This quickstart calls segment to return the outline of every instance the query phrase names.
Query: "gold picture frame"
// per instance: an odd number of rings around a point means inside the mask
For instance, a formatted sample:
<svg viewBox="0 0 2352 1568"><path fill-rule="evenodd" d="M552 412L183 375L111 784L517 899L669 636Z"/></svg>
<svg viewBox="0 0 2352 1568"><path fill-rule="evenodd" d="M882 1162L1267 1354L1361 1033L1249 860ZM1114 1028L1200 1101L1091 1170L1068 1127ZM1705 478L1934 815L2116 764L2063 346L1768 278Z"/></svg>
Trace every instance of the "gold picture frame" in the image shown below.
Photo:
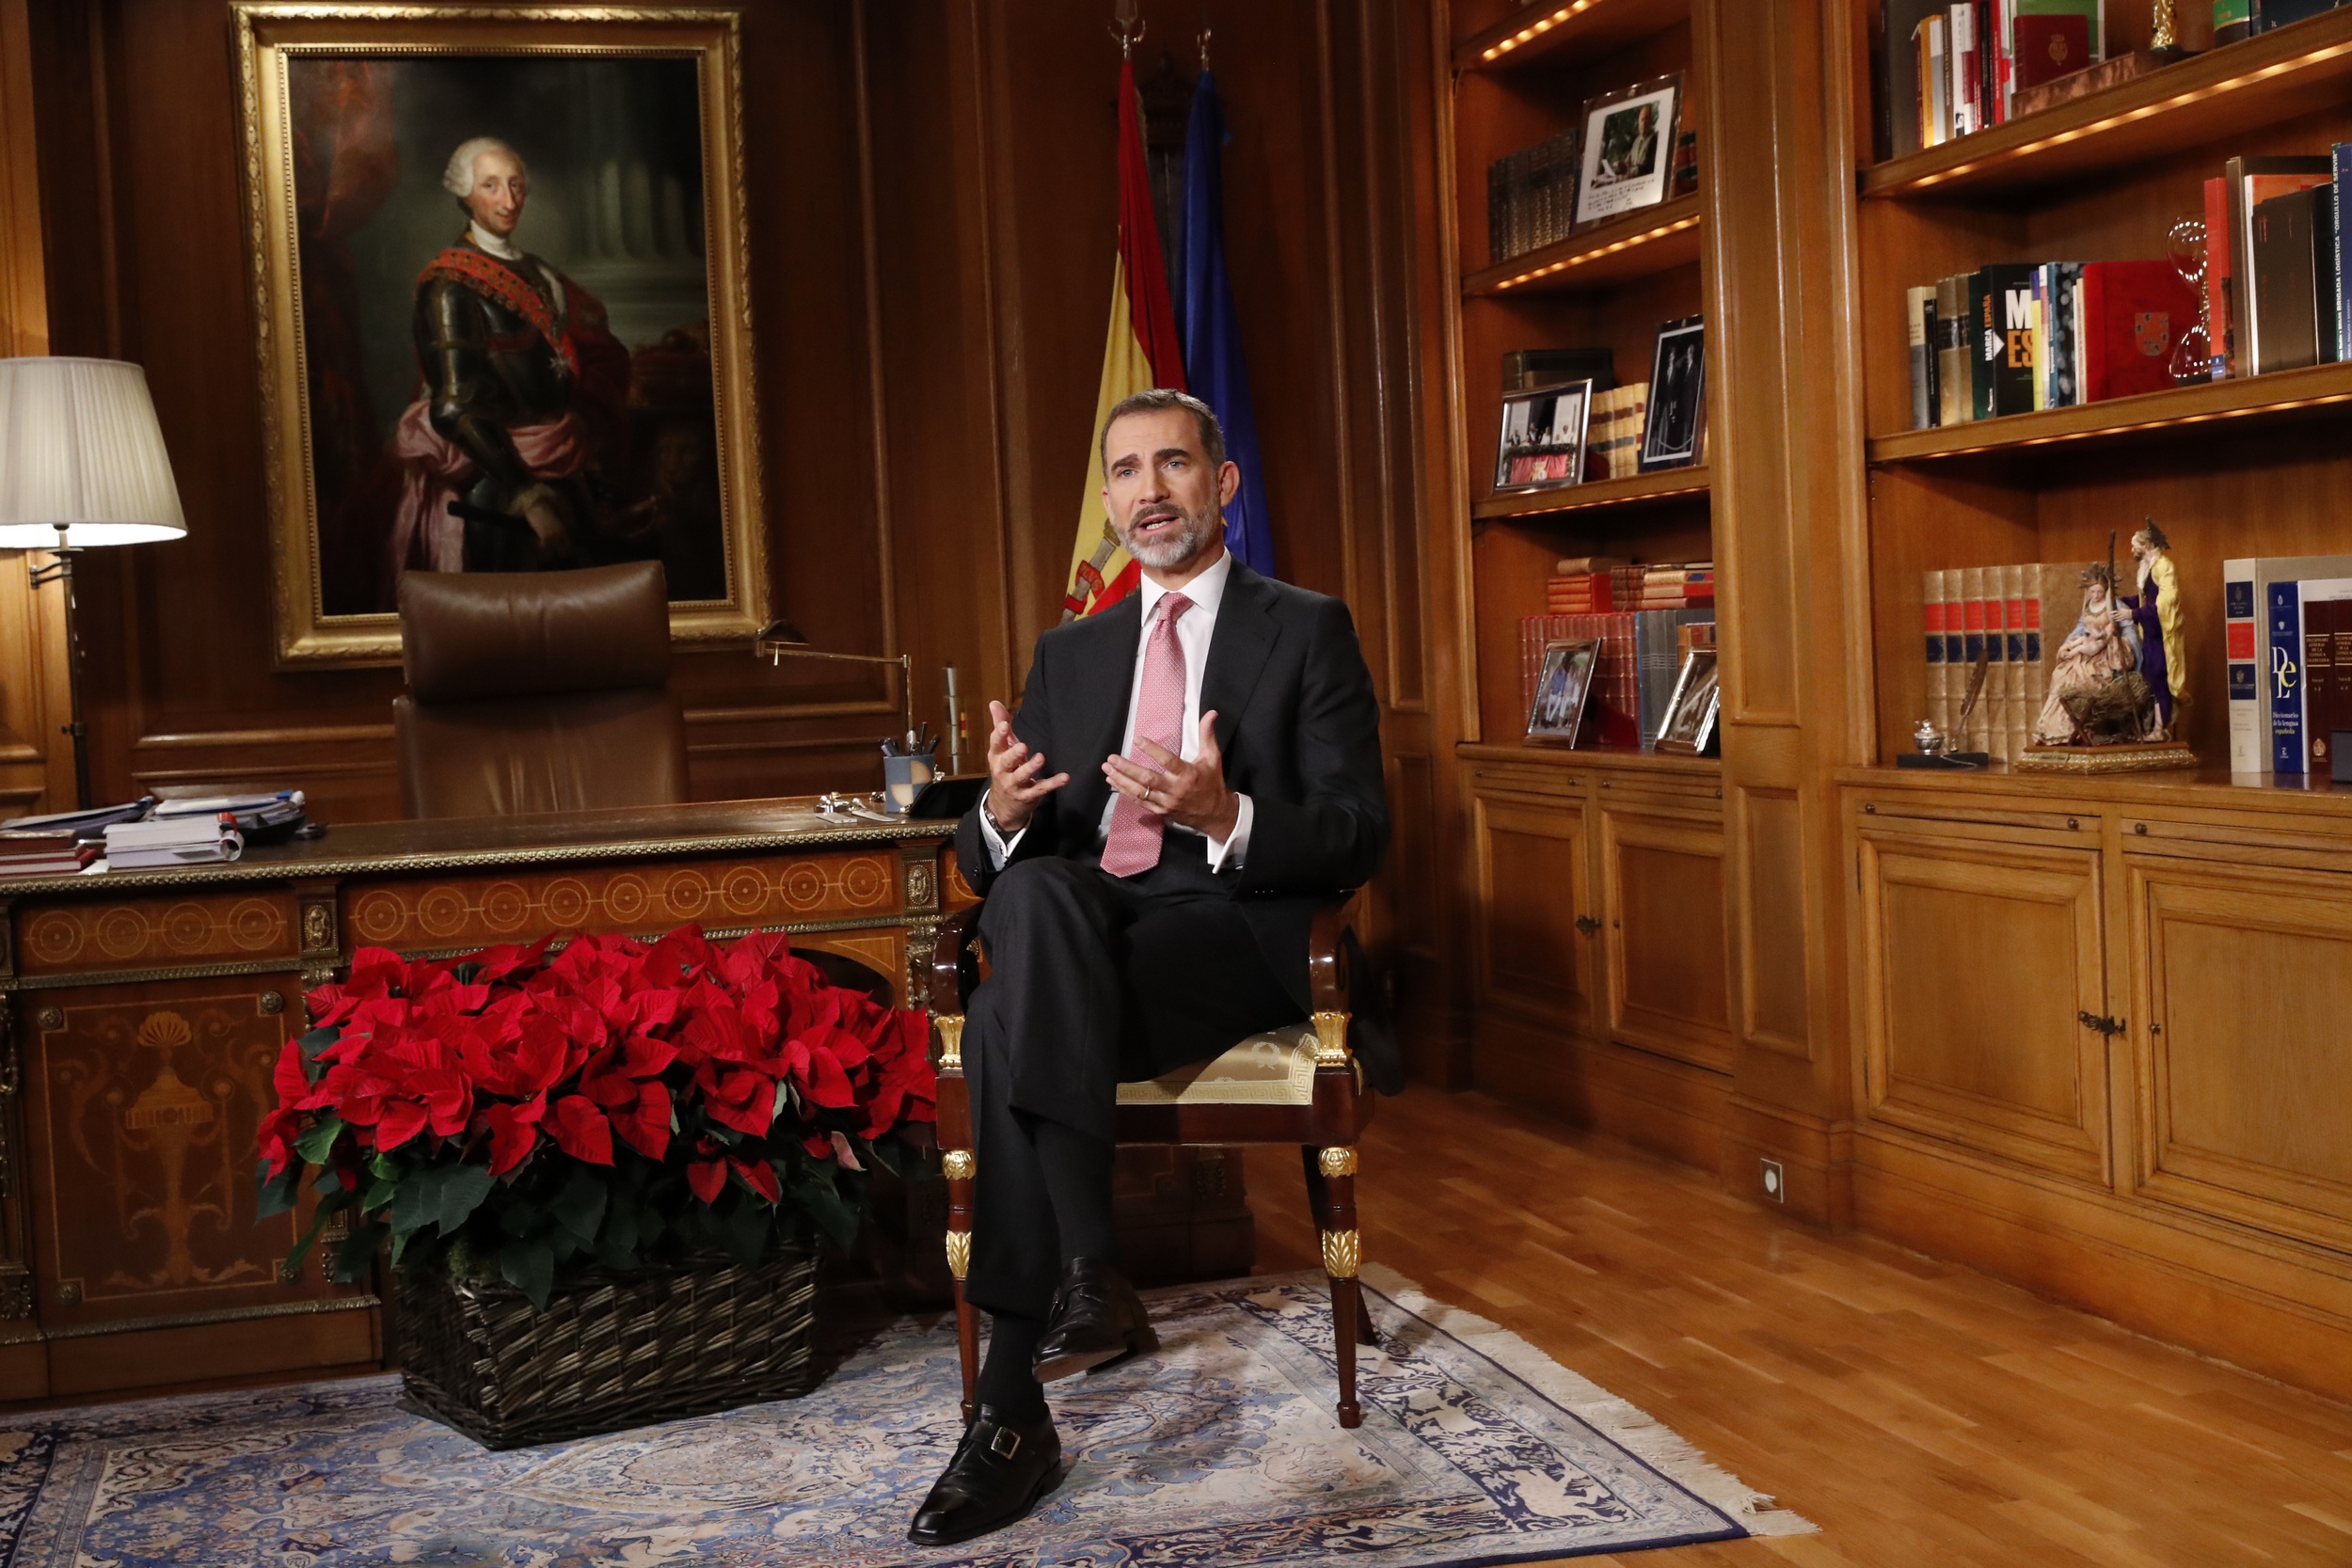
<svg viewBox="0 0 2352 1568"><path fill-rule="evenodd" d="M670 573L672 637L684 644L749 641L771 615L750 298L739 12L723 7L454 6L237 1L230 8L239 92L249 276L256 321L278 668L398 664L402 641L390 596L404 569L477 569L472 532L453 546L451 522L420 546L416 517L438 515L416 501L389 528L366 506L423 467L403 425L363 394L355 419L348 398L312 397L327 369L360 366L377 388L395 387L401 365L385 323L400 318L389 284L364 297L351 277L319 278L315 211L319 174L319 73L336 71L386 82L394 197L412 215L448 199L438 143L493 134L424 112L425 87L400 98L399 83L426 83L445 103L457 82L528 80L560 95L568 71L599 71L669 115L645 135L674 172L649 182L632 166L598 184L584 173L558 189L614 190L612 222L658 223L666 244L663 294L632 286L607 313L602 288L557 324L583 405L589 382L571 342L574 326L625 351L597 361L608 392L618 374L626 414L599 424L598 454L623 453L639 490L598 480L596 512L622 524L580 537L600 549L661 555ZM509 568L596 559L570 549L570 536L494 531ZM437 265L481 231L444 208L440 230L410 266ZM525 116L519 103L491 99L480 121L550 126L549 142L588 117ZM329 325L360 341L312 330L304 285L317 282ZM365 254L379 278L411 252L379 242ZM308 211L296 170L297 121L306 136ZM493 526L523 523L519 502L507 514L469 509ZM555 234L596 235L556 207ZM624 341L625 308L655 325ZM341 156L351 112L338 100L335 151ZM407 415L427 406L427 387L420 368ZM510 225L508 239L527 252L533 235ZM657 310L696 301L700 319ZM460 496L461 474L426 497ZM427 278L411 272L409 316ZM646 386L669 400L642 414ZM565 257L547 263L568 285ZM342 436L321 458L321 436Z"/></svg>

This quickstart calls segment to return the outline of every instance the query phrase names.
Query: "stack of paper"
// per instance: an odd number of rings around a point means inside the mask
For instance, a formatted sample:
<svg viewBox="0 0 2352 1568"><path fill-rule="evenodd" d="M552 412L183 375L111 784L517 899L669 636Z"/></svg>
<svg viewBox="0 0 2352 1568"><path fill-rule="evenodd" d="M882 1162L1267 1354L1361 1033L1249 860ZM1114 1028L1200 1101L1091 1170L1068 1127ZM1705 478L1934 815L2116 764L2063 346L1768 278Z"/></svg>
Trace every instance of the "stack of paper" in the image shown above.
<svg viewBox="0 0 2352 1568"><path fill-rule="evenodd" d="M239 831L247 835L263 835L271 830L298 825L305 817L306 797L299 789L262 794L165 800L154 809L154 819L160 822L198 816L232 816Z"/></svg>
<svg viewBox="0 0 2352 1568"><path fill-rule="evenodd" d="M221 812L211 816L186 815L143 822L119 823L105 829L106 863L110 870L228 863L241 858L245 840L232 813Z"/></svg>
<svg viewBox="0 0 2352 1568"><path fill-rule="evenodd" d="M59 832L0 832L0 878L77 874L98 855L97 846L79 839L71 831Z"/></svg>

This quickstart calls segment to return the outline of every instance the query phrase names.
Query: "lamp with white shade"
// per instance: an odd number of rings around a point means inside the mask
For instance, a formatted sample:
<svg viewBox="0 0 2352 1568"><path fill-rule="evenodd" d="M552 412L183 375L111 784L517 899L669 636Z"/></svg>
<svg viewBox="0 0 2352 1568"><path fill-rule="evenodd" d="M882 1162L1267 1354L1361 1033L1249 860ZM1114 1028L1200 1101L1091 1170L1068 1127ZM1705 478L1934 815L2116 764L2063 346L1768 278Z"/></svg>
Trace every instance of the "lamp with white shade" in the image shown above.
<svg viewBox="0 0 2352 1568"><path fill-rule="evenodd" d="M168 540L185 536L186 525L142 367L128 362L63 356L0 358L0 548L53 551L51 564L28 568L33 587L60 583L65 597L69 688L78 806L91 804L87 734L82 715L80 646L75 623L73 558L83 548Z"/></svg>

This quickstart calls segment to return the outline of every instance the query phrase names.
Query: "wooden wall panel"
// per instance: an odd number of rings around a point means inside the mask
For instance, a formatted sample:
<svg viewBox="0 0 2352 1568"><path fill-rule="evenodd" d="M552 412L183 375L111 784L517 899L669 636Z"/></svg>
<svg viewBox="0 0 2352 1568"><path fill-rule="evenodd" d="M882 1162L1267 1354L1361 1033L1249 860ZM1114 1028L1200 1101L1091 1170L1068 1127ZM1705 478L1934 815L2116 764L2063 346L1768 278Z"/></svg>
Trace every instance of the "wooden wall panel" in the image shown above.
<svg viewBox="0 0 2352 1568"><path fill-rule="evenodd" d="M1479 799L1474 802L1481 911L1480 999L1562 1033L1590 1034L1595 1021L1592 942L1577 922L1592 916L1585 814L1581 807L1558 803L1518 803Z"/></svg>
<svg viewBox="0 0 2352 1568"><path fill-rule="evenodd" d="M1718 1071L1731 1067L1724 920L1724 842L1720 823L1604 806L1601 816L1602 905L1605 925L1609 1035L1617 1039Z"/></svg>

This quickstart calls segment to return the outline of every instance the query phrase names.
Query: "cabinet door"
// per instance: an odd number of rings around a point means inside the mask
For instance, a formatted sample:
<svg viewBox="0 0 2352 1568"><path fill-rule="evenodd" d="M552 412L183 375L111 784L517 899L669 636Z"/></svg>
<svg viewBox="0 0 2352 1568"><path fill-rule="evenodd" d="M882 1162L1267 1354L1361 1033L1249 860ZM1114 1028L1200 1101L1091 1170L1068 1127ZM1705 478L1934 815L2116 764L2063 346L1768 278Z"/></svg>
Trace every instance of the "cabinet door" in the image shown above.
<svg viewBox="0 0 2352 1568"><path fill-rule="evenodd" d="M1865 1003L1866 1114L1877 1121L1948 1140L1994 1156L2086 1180L2106 1180L2107 1079L2106 1038L2082 1019L2106 1013L2098 852L1985 835L1973 837L1870 828L1860 838Z"/></svg>
<svg viewBox="0 0 2352 1568"><path fill-rule="evenodd" d="M1481 937L1478 955L1479 1004L1509 1010L1542 1024L1586 1036L1592 1032L1591 936L1578 922L1593 923L1589 910L1586 812L1580 802L1518 800L1474 797Z"/></svg>
<svg viewBox="0 0 2352 1568"><path fill-rule="evenodd" d="M2138 1093L2134 1175L2141 1195L2343 1250L2352 1250L2352 876L2134 858L2126 861L2137 1004L2146 1025L2132 1032Z"/></svg>
<svg viewBox="0 0 2352 1568"><path fill-rule="evenodd" d="M1600 813L1609 1030L1615 1040L1716 1070L1730 1070L1731 1047L1724 887L1724 846L1720 817L1604 805Z"/></svg>
<svg viewBox="0 0 2352 1568"><path fill-rule="evenodd" d="M228 1323L285 1315L365 1291L326 1284L319 1251L297 1278L286 1279L280 1267L308 1221L309 1195L300 1212L257 1221L255 1137L259 1119L277 1103L272 1068L303 1004L288 974L31 991L13 1001L23 1040L36 1308L44 1331L87 1334L109 1325ZM354 1359L369 1354L364 1319L358 1327ZM318 1364L307 1343L288 1366Z"/></svg>

